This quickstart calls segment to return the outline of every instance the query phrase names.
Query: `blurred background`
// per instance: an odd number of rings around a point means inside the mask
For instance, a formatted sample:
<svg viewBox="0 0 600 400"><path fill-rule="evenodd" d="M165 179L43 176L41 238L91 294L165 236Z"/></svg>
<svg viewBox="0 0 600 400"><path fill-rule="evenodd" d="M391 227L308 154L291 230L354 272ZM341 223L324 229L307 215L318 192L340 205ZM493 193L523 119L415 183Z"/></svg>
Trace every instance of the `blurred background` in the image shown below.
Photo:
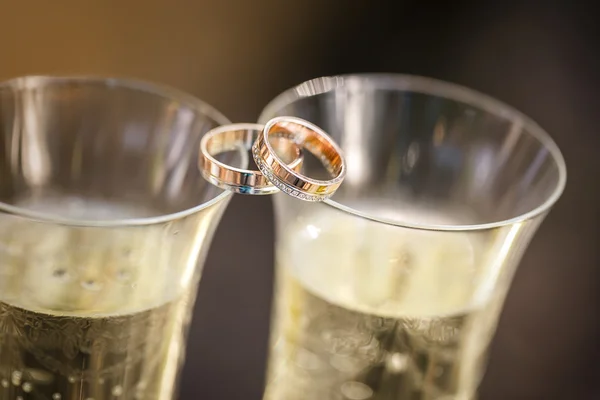
<svg viewBox="0 0 600 400"><path fill-rule="evenodd" d="M600 277L599 232L600 188L596 176L600 171L600 134L595 123L600 109L600 46L596 46L598 13L592 10L593 3L549 0L545 2L456 1L446 2L398 0L394 2L338 0L171 1L134 0L124 1L7 1L0 1L0 80L28 74L87 74L131 77L168 84L190 92L216 107L234 122L254 122L263 106L279 92L313 77L352 72L394 72L424 75L465 85L499 98L529 115L549 131L565 155L569 176L565 193L536 236L516 275L494 343L490 367L483 383L480 400L533 399L600 399L600 340ZM271 296L273 231L270 199L237 196L230 206L216 235L202 281L191 331L181 399L259 400L262 392ZM229 251L230 242L245 242L245 254Z"/></svg>

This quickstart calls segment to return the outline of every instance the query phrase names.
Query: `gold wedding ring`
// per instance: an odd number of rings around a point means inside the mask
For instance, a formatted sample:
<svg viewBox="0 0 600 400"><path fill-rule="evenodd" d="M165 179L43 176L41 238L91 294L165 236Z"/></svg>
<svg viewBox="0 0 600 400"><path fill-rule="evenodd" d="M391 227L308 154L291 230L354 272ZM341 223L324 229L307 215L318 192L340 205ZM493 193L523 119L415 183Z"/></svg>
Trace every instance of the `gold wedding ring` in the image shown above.
<svg viewBox="0 0 600 400"><path fill-rule="evenodd" d="M217 160L215 156L224 152L240 150L240 148L246 151L250 150L252 145L263 130L263 125L255 124L232 124L218 127L206 133L201 140L200 147L199 168L204 178L218 187L242 194L266 195L280 191L259 171L249 170L232 167ZM291 141L281 138L277 138L272 143L278 154L278 159L285 159L286 168L292 171L298 170L302 167L303 157L300 148Z"/></svg>
<svg viewBox="0 0 600 400"><path fill-rule="evenodd" d="M345 162L340 148L322 129L302 119L291 117L279 117L270 120L266 123L262 132L256 140L252 148L252 152L255 162L262 174L278 188L287 194L302 200L316 202L325 200L332 196L341 184L345 176L346 170ZM319 159L332 177L330 180L318 180L306 177L287 165L283 159L276 153L273 143L276 138L282 138L293 142L299 147L306 149Z"/></svg>

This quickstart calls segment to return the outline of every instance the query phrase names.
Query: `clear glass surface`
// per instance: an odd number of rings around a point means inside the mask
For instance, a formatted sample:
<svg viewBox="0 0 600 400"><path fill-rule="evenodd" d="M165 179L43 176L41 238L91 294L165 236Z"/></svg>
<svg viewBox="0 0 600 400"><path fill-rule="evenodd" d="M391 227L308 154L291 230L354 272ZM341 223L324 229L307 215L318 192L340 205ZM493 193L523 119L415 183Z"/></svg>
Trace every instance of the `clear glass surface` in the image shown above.
<svg viewBox="0 0 600 400"><path fill-rule="evenodd" d="M299 201L282 194L275 195L276 229L276 279L265 399L374 400L473 400L486 366L487 353L512 276L532 236L564 188L566 175L563 157L548 135L528 118L504 104L462 87L425 78L397 75L358 75L321 78L302 84L280 95L265 108L259 122L278 116L289 115L306 119L325 129L344 150L348 168L346 180L331 200L320 204ZM304 173L316 177L324 174L319 160L305 159Z"/></svg>
<svg viewBox="0 0 600 400"><path fill-rule="evenodd" d="M178 372L183 361L186 333L204 260L216 226L231 196L202 179L197 164L200 137L210 129L229 122L219 113L198 100L174 90L138 82L108 79L27 77L0 83L0 399L37 400L90 400L123 399L168 400L176 398ZM223 155L223 162L244 168L248 156L233 152Z"/></svg>

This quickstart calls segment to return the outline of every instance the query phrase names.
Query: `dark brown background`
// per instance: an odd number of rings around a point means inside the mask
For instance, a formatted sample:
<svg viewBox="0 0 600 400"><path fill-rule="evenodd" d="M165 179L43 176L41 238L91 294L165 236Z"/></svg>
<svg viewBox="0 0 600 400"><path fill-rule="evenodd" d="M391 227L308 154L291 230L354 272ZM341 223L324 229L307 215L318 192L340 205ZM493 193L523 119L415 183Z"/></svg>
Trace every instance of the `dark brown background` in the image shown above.
<svg viewBox="0 0 600 400"><path fill-rule="evenodd" d="M510 103L534 118L553 135L566 156L569 176L566 192L538 233L515 278L493 347L492 361L482 388L481 400L530 399L600 399L600 349L600 276L598 234L600 139L596 123L600 108L600 55L592 3L562 1L530 2L396 1L394 6L375 1L292 0L220 1L21 1L0 1L0 80L24 74L96 74L134 77L173 85L199 96L236 121L254 121L263 105L279 92L306 79L329 74L355 72L399 72L426 75L467 85ZM183 377L182 399L231 399L258 400L261 395L272 279L272 209L268 198L235 197L219 229L206 266L190 336L189 353Z"/></svg>

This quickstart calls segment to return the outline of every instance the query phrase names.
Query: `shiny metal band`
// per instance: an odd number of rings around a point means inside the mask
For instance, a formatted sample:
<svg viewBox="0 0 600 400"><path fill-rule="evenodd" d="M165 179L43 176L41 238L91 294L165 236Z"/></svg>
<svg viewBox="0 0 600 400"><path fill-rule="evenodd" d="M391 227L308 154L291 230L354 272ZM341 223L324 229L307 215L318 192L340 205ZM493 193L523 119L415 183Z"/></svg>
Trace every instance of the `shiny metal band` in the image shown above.
<svg viewBox="0 0 600 400"><path fill-rule="evenodd" d="M338 145L322 130L314 124L299 118L289 117L279 117L271 120L266 123L261 135L257 138L252 148L253 157L259 169L266 178L282 191L290 195L306 201L322 201L332 196L345 178L346 168L342 152ZM306 149L321 161L331 176L331 180L318 180L307 177L286 165L285 161L278 155L273 145L276 138L293 141L299 147Z"/></svg>
<svg viewBox="0 0 600 400"><path fill-rule="evenodd" d="M258 124L234 124L221 126L210 131L201 138L200 148L199 167L203 177L216 186L238 193L260 195L272 194L280 190L274 185L259 171L235 168L220 162L215 158L218 154L229 151L235 151L241 148L248 151L262 131L264 127ZM274 138L272 143L274 150L281 156L282 162L287 163L286 167L293 171L300 170L303 160L302 151L294 143L284 138Z"/></svg>

